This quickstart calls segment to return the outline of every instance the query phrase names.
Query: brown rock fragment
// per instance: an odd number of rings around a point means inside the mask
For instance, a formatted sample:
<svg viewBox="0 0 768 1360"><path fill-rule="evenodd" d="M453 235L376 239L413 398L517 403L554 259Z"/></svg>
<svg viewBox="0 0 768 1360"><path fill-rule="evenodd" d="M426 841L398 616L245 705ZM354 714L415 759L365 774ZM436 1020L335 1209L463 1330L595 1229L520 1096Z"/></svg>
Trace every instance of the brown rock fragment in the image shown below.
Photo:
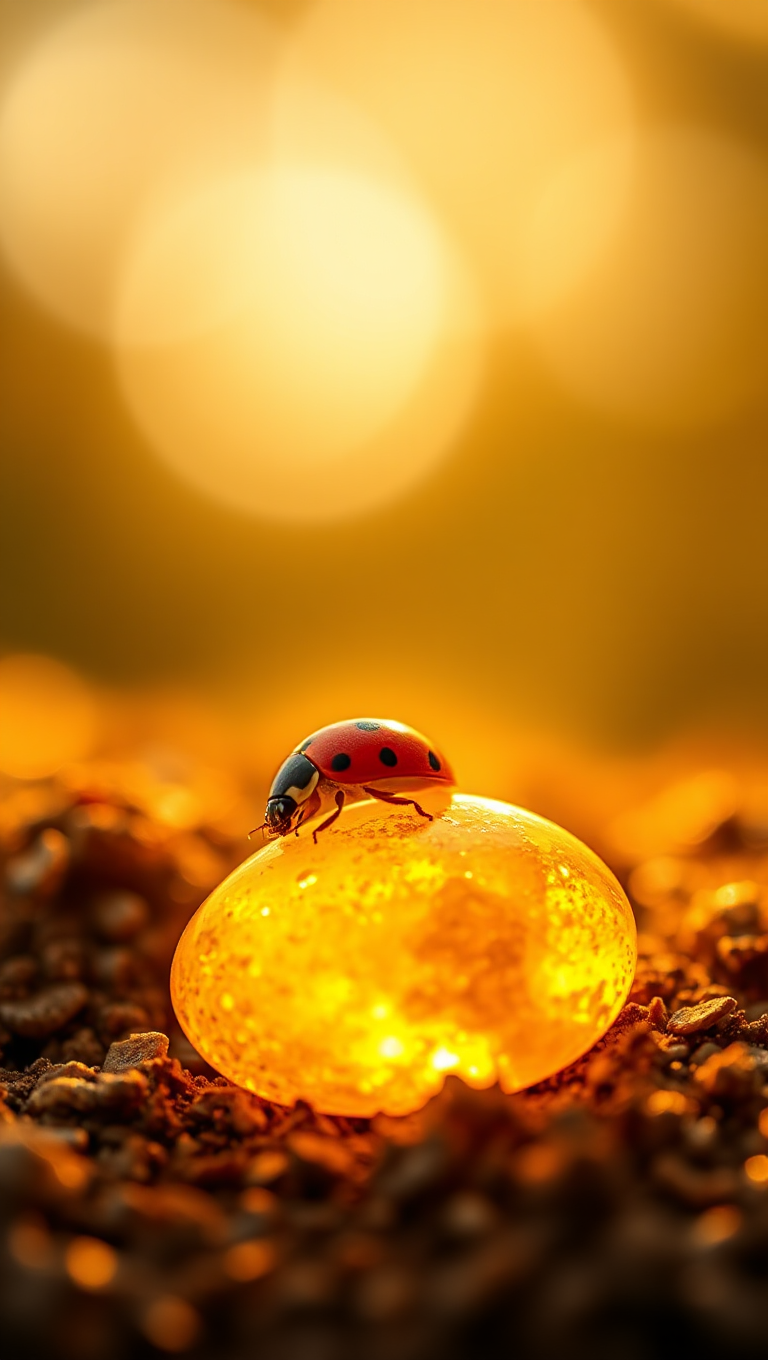
<svg viewBox="0 0 768 1360"><path fill-rule="evenodd" d="M299 1131L289 1135L287 1142L292 1152L303 1162L320 1167L331 1176L348 1176L355 1162L344 1142L332 1139L308 1132Z"/></svg>
<svg viewBox="0 0 768 1360"><path fill-rule="evenodd" d="M226 1223L223 1211L213 1196L195 1187L177 1183L163 1184L148 1188L138 1183L121 1185L116 1197L118 1212L152 1226L163 1225L174 1225L183 1229L184 1235L208 1243L221 1241L226 1232Z"/></svg>
<svg viewBox="0 0 768 1360"><path fill-rule="evenodd" d="M758 1091L762 1085L762 1078L756 1062L746 1045L735 1041L725 1049L710 1056L696 1069L694 1079L708 1094L720 1100L742 1098Z"/></svg>
<svg viewBox="0 0 768 1360"><path fill-rule="evenodd" d="M69 1148L64 1141L47 1131L35 1127L29 1121L16 1120L0 1127L0 1190L7 1203L17 1197L35 1203L40 1199L51 1201L81 1193L91 1179L93 1169L88 1160Z"/></svg>
<svg viewBox="0 0 768 1360"><path fill-rule="evenodd" d="M46 1082L62 1078L75 1078L90 1081L97 1081L97 1072L80 1061L69 1061L64 1063L52 1065L38 1077L38 1087Z"/></svg>
<svg viewBox="0 0 768 1360"><path fill-rule="evenodd" d="M97 1103L95 1092L89 1081L79 1077L54 1077L52 1080L39 1084L31 1094L27 1103L27 1111L33 1115L49 1114L58 1117L87 1112L93 1109Z"/></svg>
<svg viewBox="0 0 768 1360"><path fill-rule="evenodd" d="M99 1164L116 1180L126 1180L134 1182L149 1182L156 1171L163 1168L167 1161L167 1152L161 1145L136 1132L125 1135L116 1145L104 1144L99 1153Z"/></svg>
<svg viewBox="0 0 768 1360"><path fill-rule="evenodd" d="M711 1205L726 1203L734 1198L738 1189L738 1180L736 1174L731 1168L721 1167L702 1169L693 1166L675 1152L660 1154L655 1160L651 1169L652 1178L660 1188L682 1203L697 1209L705 1208Z"/></svg>
<svg viewBox="0 0 768 1360"><path fill-rule="evenodd" d="M31 846L26 850L8 861L5 868L5 877L9 888L13 893L21 895L29 893L52 893L58 886L68 866L70 855L69 840L58 830L50 827L43 830Z"/></svg>
<svg viewBox="0 0 768 1360"><path fill-rule="evenodd" d="M25 991L37 978L39 967L38 960L29 955L15 955L5 959L0 965L0 990L4 997L9 997L19 992Z"/></svg>
<svg viewBox="0 0 768 1360"><path fill-rule="evenodd" d="M131 1035L126 1039L114 1042L109 1047L103 1066L103 1073L122 1073L168 1055L169 1038L161 1032L149 1032Z"/></svg>
<svg viewBox="0 0 768 1360"><path fill-rule="evenodd" d="M0 1019L12 1033L27 1038L41 1038L53 1033L60 1028L82 1009L88 999L88 992L84 985L75 981L64 981L52 985L27 998L0 1002Z"/></svg>
<svg viewBox="0 0 768 1360"><path fill-rule="evenodd" d="M762 990L768 969L768 935L743 934L737 937L724 936L718 940L715 951L718 962L729 976L729 985L747 988L757 986Z"/></svg>
<svg viewBox="0 0 768 1360"><path fill-rule="evenodd" d="M81 1114L108 1113L110 1117L118 1115L125 1117L136 1111L147 1098L149 1088L146 1077L138 1070L115 1074L103 1073L94 1081L80 1077L57 1077L38 1085L30 1097L27 1106L29 1112L38 1115L44 1114L63 1119Z"/></svg>
<svg viewBox="0 0 768 1360"><path fill-rule="evenodd" d="M149 1016L147 1010L139 1005L127 1001L117 1002L103 1006L99 1014L99 1032L106 1045L111 1045L112 1041L127 1033L128 1037L133 1033L144 1032L142 1027L149 1024Z"/></svg>
<svg viewBox="0 0 768 1360"><path fill-rule="evenodd" d="M190 1117L195 1123L206 1122L237 1136L244 1136L265 1131L268 1125L267 1116L255 1097L239 1088L213 1086L196 1096L190 1109Z"/></svg>
<svg viewBox="0 0 768 1360"><path fill-rule="evenodd" d="M84 1026L73 1033L60 1044L60 1057L63 1062L78 1061L91 1068L101 1066L105 1055L105 1047L98 1039L93 1029L88 1026Z"/></svg>
<svg viewBox="0 0 768 1360"><path fill-rule="evenodd" d="M194 1185L215 1187L240 1186L244 1183L248 1164L248 1155L245 1149L236 1147L216 1153L176 1160L174 1168L178 1177Z"/></svg>
<svg viewBox="0 0 768 1360"><path fill-rule="evenodd" d="M104 939L114 943L123 943L131 939L148 922L149 910L146 900L137 894L129 891L115 891L102 894L95 901L93 907L93 919L96 930Z"/></svg>
<svg viewBox="0 0 768 1360"><path fill-rule="evenodd" d="M667 1026L668 1033L682 1035L696 1033L710 1028L737 1008L736 998L724 996L701 1002L694 1006L681 1008L670 1017Z"/></svg>
<svg viewBox="0 0 768 1360"><path fill-rule="evenodd" d="M49 981L60 981L81 980L85 970L85 953L82 941L76 938L61 938L52 940L41 949L40 960L44 974Z"/></svg>

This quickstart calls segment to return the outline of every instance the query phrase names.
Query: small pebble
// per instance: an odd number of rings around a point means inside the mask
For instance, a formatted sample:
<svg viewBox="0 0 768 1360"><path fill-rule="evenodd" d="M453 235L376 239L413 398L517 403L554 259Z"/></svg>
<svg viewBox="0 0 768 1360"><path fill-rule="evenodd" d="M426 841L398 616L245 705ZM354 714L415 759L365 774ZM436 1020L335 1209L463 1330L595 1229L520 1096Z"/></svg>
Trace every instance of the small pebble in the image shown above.
<svg viewBox="0 0 768 1360"><path fill-rule="evenodd" d="M82 983L72 981L53 984L29 997L17 1000L0 1002L0 1019L12 1033L27 1038L42 1038L58 1030L82 1010L88 999L88 991Z"/></svg>
<svg viewBox="0 0 768 1360"><path fill-rule="evenodd" d="M139 1034L133 1034L127 1039L111 1043L103 1064L103 1072L108 1073L120 1073L164 1057L168 1054L169 1041L166 1035L158 1032L148 1032Z"/></svg>
<svg viewBox="0 0 768 1360"><path fill-rule="evenodd" d="M51 894L60 883L66 871L70 856L70 847L67 839L56 827L43 830L29 849L7 861L5 868L5 880L11 892L20 895L30 893Z"/></svg>
<svg viewBox="0 0 768 1360"><path fill-rule="evenodd" d="M96 898L93 905L92 914L94 925L99 935L110 942L123 943L133 938L149 921L149 908L145 899L135 893L124 891L116 891L103 894Z"/></svg>
<svg viewBox="0 0 768 1360"><path fill-rule="evenodd" d="M669 1018L667 1029L670 1033L684 1035L695 1033L710 1028L737 1008L737 1000L730 996L722 996L703 1001L694 1006L681 1008Z"/></svg>

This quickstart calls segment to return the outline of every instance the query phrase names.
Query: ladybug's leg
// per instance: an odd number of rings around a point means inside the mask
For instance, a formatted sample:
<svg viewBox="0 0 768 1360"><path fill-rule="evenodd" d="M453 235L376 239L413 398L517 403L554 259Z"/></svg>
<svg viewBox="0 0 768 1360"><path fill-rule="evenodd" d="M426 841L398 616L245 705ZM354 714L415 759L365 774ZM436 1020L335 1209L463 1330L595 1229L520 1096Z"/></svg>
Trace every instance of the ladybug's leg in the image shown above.
<svg viewBox="0 0 768 1360"><path fill-rule="evenodd" d="M335 793L336 810L313 831L313 840L316 845L318 833L334 823L340 815L344 805L345 799L345 793L340 789Z"/></svg>
<svg viewBox="0 0 768 1360"><path fill-rule="evenodd" d="M433 815L424 810L416 800L408 798L397 796L388 792L379 791L367 786L363 786L365 792L374 798L390 804L413 806L420 815L429 820L434 820Z"/></svg>

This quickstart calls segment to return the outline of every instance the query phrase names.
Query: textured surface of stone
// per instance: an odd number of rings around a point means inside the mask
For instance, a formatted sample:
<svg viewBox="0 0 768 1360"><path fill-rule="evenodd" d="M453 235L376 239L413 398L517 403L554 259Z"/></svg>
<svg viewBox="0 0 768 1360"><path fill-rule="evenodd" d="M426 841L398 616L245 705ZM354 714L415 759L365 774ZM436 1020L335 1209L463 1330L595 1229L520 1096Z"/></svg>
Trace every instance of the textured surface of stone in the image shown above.
<svg viewBox="0 0 768 1360"><path fill-rule="evenodd" d="M264 1097L286 1103L303 1098L325 1112L345 1115L403 1114L420 1107L441 1085L448 1070L479 1089L497 1082L510 1093L542 1080L576 1059L606 1031L627 996L635 969L635 929L630 907L617 881L598 857L560 827L510 805L458 794L432 819L370 803L355 806L314 844L310 835L273 842L233 873L201 907L180 942L173 965L172 990L177 1016L194 1046L219 1072Z"/></svg>

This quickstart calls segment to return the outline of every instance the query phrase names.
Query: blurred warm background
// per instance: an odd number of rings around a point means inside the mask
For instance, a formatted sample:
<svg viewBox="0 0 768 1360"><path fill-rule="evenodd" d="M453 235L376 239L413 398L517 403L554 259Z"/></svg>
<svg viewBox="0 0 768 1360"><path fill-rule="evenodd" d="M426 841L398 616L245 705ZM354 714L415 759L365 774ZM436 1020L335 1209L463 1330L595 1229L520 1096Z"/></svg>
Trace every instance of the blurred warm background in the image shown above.
<svg viewBox="0 0 768 1360"><path fill-rule="evenodd" d="M0 0L6 39L0 83L4 364L4 461L0 766L11 779L37 779L96 755L142 760L134 778L152 781L153 814L192 824L203 785L209 819L246 831L270 771L304 732L354 712L395 716L426 730L452 756L465 789L513 798L585 827L622 808L624 760L649 759L648 791L671 772L700 779L702 817L726 815L730 785L717 769L753 763L765 746L768 576L764 533L768 470L768 11L763 0L164 0ZM245 771L246 803L212 770Z"/></svg>

